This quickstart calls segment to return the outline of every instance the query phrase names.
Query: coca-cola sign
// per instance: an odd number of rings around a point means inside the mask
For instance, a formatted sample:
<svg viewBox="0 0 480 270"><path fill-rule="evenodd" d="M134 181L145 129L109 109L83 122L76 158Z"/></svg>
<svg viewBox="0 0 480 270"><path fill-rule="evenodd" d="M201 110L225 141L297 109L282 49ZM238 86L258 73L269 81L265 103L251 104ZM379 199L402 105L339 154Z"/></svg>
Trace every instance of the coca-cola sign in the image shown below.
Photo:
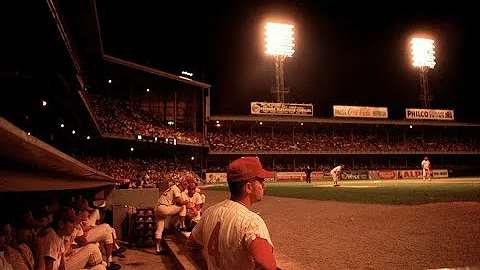
<svg viewBox="0 0 480 270"><path fill-rule="evenodd" d="M388 108L384 107L371 107L357 106L353 106L333 105L333 113L334 117L340 117L363 118L388 118Z"/></svg>

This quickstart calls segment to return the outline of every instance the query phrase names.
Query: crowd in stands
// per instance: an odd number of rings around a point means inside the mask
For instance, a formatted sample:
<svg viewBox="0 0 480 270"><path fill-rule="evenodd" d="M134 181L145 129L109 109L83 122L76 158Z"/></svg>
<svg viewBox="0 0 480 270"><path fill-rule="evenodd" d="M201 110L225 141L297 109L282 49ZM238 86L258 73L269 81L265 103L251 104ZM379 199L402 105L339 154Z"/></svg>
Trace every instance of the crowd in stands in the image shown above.
<svg viewBox="0 0 480 270"><path fill-rule="evenodd" d="M101 132L119 135L138 135L163 138L175 138L178 142L193 143L197 144L202 142L202 133L190 132L179 124L176 126L171 126L159 120L147 111L139 108L134 108L124 100L116 99L100 95L89 93L87 96L90 107L93 111L102 131Z"/></svg>
<svg viewBox="0 0 480 270"><path fill-rule="evenodd" d="M462 132L460 137L455 133L438 135L442 132L440 129L432 133L401 131L396 131L391 127L372 126L372 128L357 129L352 131L346 128L337 128L332 132L333 128L325 128L315 132L306 129L293 131L289 128L277 129L273 132L267 128L263 129L245 131L212 128L208 130L206 141L210 146L210 150L221 151L291 151L338 151L361 152L380 152L385 151L410 152L414 151L423 152L433 151L454 152L466 152L477 151L480 147L480 141L474 133ZM163 122L148 111L140 108L134 108L131 103L111 97L89 93L88 100L102 131L106 133L121 135L137 135L166 138L176 138L177 142L196 143L203 143L203 138L201 133L190 132L179 124L174 127Z"/></svg>
<svg viewBox="0 0 480 270"><path fill-rule="evenodd" d="M380 152L384 151L409 152L415 151L422 152L434 151L451 152L464 152L477 151L480 146L480 140L475 137L460 139L452 136L438 137L433 138L428 136L420 137L409 135L398 134L388 136L386 132L337 131L333 134L331 131L325 132L274 132L263 132L239 131L231 132L220 130L208 131L208 140L211 150L235 152L233 151L282 151L286 152L297 151L337 151L360 152Z"/></svg>
<svg viewBox="0 0 480 270"><path fill-rule="evenodd" d="M77 159L83 163L118 180L119 188L131 188L156 187L157 183L162 182L166 183L171 182L179 182L185 179L196 178L196 174L190 169L188 164L159 159L152 160L138 159L124 159L114 158L92 157L78 157Z"/></svg>

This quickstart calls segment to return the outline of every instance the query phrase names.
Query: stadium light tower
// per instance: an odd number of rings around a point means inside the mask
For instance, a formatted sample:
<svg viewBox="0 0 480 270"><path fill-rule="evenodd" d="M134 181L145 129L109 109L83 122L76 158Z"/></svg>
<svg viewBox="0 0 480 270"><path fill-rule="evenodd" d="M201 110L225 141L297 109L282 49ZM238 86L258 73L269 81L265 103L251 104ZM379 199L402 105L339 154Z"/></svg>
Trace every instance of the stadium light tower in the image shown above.
<svg viewBox="0 0 480 270"><path fill-rule="evenodd" d="M429 92L428 77L428 72L430 69L434 69L436 63L435 60L435 51L434 40L425 38L420 38L416 37L411 39L412 59L412 63L414 67L419 68L420 72L420 85L421 91L420 100L422 100L424 108L430 108L430 102L432 98Z"/></svg>
<svg viewBox="0 0 480 270"><path fill-rule="evenodd" d="M284 73L284 60L288 57L292 57L294 50L294 36L293 25L276 23L268 22L265 26L265 39L266 49L265 53L268 55L274 56L276 61L275 66L275 85L272 92L276 98L276 102L281 103L285 103L285 95L288 91L285 86Z"/></svg>

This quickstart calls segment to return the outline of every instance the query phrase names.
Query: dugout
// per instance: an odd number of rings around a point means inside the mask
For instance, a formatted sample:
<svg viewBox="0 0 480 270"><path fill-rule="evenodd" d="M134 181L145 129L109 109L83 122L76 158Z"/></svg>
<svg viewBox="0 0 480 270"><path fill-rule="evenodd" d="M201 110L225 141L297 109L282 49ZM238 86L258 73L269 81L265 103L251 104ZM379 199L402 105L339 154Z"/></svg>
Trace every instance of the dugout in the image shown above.
<svg viewBox="0 0 480 270"><path fill-rule="evenodd" d="M95 199L107 199L115 184L115 179L91 168L20 129L0 116L0 200L2 207L2 221L7 220L13 215L25 210L31 209L46 201L54 199L62 200L71 196Z"/></svg>

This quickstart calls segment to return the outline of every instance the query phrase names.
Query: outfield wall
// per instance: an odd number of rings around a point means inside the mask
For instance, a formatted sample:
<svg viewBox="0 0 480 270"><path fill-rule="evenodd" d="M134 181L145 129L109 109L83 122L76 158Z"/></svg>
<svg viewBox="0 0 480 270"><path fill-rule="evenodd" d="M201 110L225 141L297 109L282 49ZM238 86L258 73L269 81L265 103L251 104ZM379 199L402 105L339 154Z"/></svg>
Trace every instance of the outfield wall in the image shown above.
<svg viewBox="0 0 480 270"><path fill-rule="evenodd" d="M418 179L422 178L422 170L350 170L342 171L342 175L341 179L346 180L383 180L406 179ZM295 181L305 181L305 172L275 172L275 179L265 179L269 182L273 181L277 182L288 181L288 182ZM206 175L206 183L223 183L227 182L227 176L225 172L208 172ZM311 173L311 180L314 181L328 180L333 178L332 177L329 172L320 172L316 171ZM433 169L433 178L445 178L449 177L448 169Z"/></svg>

